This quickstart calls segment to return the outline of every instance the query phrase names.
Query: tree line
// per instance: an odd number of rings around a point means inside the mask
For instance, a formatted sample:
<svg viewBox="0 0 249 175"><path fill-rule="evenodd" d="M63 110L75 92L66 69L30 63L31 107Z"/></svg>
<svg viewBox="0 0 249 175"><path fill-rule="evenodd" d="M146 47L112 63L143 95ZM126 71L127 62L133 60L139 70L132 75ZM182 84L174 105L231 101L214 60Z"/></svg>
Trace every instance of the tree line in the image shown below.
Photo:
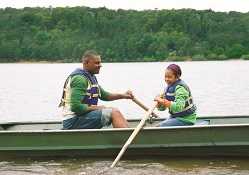
<svg viewBox="0 0 249 175"><path fill-rule="evenodd" d="M65 62L78 62L84 51L89 49L98 51L105 62L151 61L173 61L196 60L214 60L237 59L249 59L249 13L232 12L215 12L211 10L197 10L191 9L169 10L146 10L142 11L130 10L112 10L105 8L73 7L59 8L26 8L20 9L10 8L0 9L0 62L38 61Z"/></svg>

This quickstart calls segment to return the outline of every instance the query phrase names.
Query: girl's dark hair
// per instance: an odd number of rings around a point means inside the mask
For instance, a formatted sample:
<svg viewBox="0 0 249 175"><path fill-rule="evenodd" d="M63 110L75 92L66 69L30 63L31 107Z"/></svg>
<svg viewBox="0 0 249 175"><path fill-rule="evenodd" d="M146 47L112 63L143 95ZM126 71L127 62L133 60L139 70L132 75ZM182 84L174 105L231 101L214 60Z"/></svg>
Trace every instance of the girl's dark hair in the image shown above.
<svg viewBox="0 0 249 175"><path fill-rule="evenodd" d="M176 76L177 77L179 78L181 76L182 72L180 66L179 66L176 64L171 64L166 68L172 70L173 72Z"/></svg>

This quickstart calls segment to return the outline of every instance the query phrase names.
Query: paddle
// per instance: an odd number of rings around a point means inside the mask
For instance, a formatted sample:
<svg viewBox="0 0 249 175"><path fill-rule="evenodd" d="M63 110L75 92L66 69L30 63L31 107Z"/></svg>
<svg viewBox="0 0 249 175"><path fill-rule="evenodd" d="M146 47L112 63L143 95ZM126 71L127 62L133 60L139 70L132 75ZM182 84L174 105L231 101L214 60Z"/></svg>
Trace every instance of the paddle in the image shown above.
<svg viewBox="0 0 249 175"><path fill-rule="evenodd" d="M143 127L146 121L150 116L155 108L156 108L157 104L156 102L153 107L147 111L147 112L144 118L142 118L142 119L138 125L132 133L122 148L118 155L114 161L111 166L112 169L120 159L121 157L124 153L135 137L138 133Z"/></svg>
<svg viewBox="0 0 249 175"><path fill-rule="evenodd" d="M144 105L144 104L134 97L134 98L131 100L139 106L146 111L147 111L150 109ZM158 118L159 116L153 112L152 115L154 117Z"/></svg>

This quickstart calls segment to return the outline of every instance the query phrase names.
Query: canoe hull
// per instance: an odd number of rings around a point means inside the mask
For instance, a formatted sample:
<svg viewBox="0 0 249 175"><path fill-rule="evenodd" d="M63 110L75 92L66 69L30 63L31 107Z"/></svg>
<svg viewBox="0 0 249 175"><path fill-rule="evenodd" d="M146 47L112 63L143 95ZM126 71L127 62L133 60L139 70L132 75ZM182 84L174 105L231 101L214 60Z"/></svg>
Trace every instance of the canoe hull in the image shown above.
<svg viewBox="0 0 249 175"><path fill-rule="evenodd" d="M159 156L163 157L168 156L238 156L249 157L249 124L234 124L232 125L218 125L196 126L179 127L157 128L153 127L143 129L137 136L124 155L126 157L136 156L137 157L150 157ZM100 130L56 130L34 131L8 131L0 133L0 157L8 157L25 156L29 157L36 156L62 156L105 157L115 157L118 153L134 129L102 129Z"/></svg>
<svg viewBox="0 0 249 175"><path fill-rule="evenodd" d="M201 147L183 147L175 148L177 147L171 148L129 148L121 158L129 158L127 159L136 158L157 158L180 157L249 157L249 151L248 146L226 146L210 147L205 146ZM81 149L77 150L78 149L68 150L26 150L0 151L0 160L12 158L19 158L17 157L23 158L25 157L30 158L34 157L39 158L45 157L47 158L52 157L50 158L61 157L67 157L96 158L115 158L118 154L121 148L119 149L115 149L96 149L95 150L89 149L90 150L85 149Z"/></svg>

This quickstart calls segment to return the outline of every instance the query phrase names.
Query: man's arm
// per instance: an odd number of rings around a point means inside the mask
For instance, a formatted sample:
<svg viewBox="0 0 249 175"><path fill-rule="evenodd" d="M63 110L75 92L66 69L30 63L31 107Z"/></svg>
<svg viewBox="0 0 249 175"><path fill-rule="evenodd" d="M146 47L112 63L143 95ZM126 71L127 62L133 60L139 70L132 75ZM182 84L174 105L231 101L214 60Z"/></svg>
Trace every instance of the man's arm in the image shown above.
<svg viewBox="0 0 249 175"><path fill-rule="evenodd" d="M101 95L100 99L106 101L111 101L121 99L130 99L134 98L134 97L131 91L128 91L124 93L111 93L106 91L101 87L100 86L100 91Z"/></svg>
<svg viewBox="0 0 249 175"><path fill-rule="evenodd" d="M76 75L72 77L70 85L71 87L71 96L70 103L72 112L74 112L78 115L83 114L87 112L88 106L87 104L81 104L82 96L86 94L87 84L88 83L86 79L79 75Z"/></svg>

